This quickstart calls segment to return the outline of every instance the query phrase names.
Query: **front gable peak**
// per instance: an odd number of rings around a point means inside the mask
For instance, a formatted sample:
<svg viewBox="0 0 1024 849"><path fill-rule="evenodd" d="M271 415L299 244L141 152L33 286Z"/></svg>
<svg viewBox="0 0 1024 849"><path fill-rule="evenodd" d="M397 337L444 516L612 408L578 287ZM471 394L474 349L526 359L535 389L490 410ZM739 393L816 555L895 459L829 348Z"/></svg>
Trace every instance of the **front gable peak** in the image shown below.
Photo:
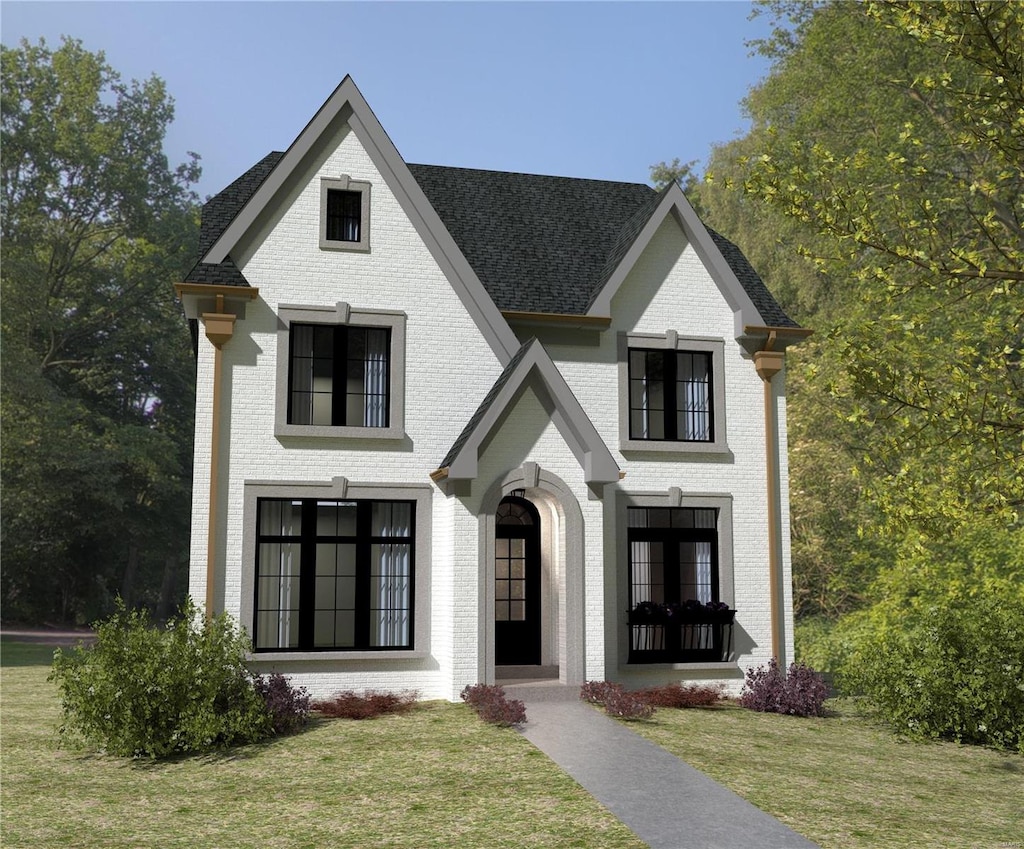
<svg viewBox="0 0 1024 849"><path fill-rule="evenodd" d="M350 127L500 361L506 363L520 344L477 277L475 272L429 202L403 159L350 76L346 76L284 153L271 155L248 173L246 184L249 194L243 203L233 205L230 221L215 221L211 228L203 227L211 235L203 245L196 272L204 276L231 277L218 282L249 285L234 266L233 253L264 211L276 202L295 174L300 172L318 144L345 124Z"/></svg>
<svg viewBox="0 0 1024 849"><path fill-rule="evenodd" d="M491 435L497 430L531 377L536 377L552 408L551 418L581 466L586 484L594 488L619 480L619 469L608 448L543 346L536 338L523 344L506 366L432 477L436 480L472 480L476 478L481 450Z"/></svg>

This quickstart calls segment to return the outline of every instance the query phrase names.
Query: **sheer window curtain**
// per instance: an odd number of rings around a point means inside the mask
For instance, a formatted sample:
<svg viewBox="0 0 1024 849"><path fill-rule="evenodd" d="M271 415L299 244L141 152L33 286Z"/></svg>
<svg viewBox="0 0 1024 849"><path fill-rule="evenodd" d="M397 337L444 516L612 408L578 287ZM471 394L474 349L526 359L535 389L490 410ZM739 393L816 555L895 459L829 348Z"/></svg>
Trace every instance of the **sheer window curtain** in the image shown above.
<svg viewBox="0 0 1024 849"><path fill-rule="evenodd" d="M698 599L701 603L706 604L712 601L711 572L711 558L712 548L709 542L697 542L694 547L696 571L697 593ZM709 649L714 645L713 625L703 624L698 626L698 648Z"/></svg>
<svg viewBox="0 0 1024 849"><path fill-rule="evenodd" d="M708 440L710 427L709 402L710 379L707 356L686 354L678 357L678 366L680 389L678 401L682 419L679 429L679 437L688 440Z"/></svg>
<svg viewBox="0 0 1024 849"><path fill-rule="evenodd" d="M652 580L651 569L651 543L646 541L634 541L630 543L631 549L632 579L632 603L634 607L642 602L653 601L651 589ZM632 642L632 649L637 650L657 648L657 628L652 625L637 625L629 629Z"/></svg>
<svg viewBox="0 0 1024 849"><path fill-rule="evenodd" d="M377 618L373 628L372 644L378 646L397 646L408 645L411 595L411 544L407 542L373 544L374 561L371 570L371 580L377 609L371 613ZM393 537L409 539L411 535L411 512L409 504L374 504L374 536Z"/></svg>
<svg viewBox="0 0 1024 849"><path fill-rule="evenodd" d="M363 425L369 427L385 427L387 423L388 353L388 335L386 331L367 331L366 336L366 346L364 376L364 418Z"/></svg>
<svg viewBox="0 0 1024 849"><path fill-rule="evenodd" d="M300 572L300 552L298 543L263 543L260 553L260 566L261 570L259 608L259 631L261 647L289 648L296 643L298 631L299 582ZM284 536L299 536L300 514L293 504L270 504L264 506L264 521L272 528L274 533Z"/></svg>

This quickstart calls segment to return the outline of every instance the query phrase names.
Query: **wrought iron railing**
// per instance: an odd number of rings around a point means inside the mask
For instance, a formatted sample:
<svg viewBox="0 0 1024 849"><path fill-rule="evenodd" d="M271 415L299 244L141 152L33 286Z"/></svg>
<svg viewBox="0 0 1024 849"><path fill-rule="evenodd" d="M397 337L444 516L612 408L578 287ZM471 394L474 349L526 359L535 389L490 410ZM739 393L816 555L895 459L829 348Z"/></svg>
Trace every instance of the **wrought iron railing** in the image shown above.
<svg viewBox="0 0 1024 849"><path fill-rule="evenodd" d="M652 615L647 611L634 611L629 613L629 663L655 663L722 662L731 660L735 610L701 611L670 615Z"/></svg>

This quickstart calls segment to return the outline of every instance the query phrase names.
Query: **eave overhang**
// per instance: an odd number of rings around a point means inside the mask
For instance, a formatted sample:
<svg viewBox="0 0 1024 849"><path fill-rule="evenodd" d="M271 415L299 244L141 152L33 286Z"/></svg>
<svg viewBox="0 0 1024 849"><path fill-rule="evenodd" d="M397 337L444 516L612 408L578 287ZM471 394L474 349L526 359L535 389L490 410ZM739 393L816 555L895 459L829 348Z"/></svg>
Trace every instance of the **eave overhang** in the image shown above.
<svg viewBox="0 0 1024 849"><path fill-rule="evenodd" d="M611 326L611 316L606 316L533 312L504 310L500 313L510 325L525 327L554 327L567 329L604 330Z"/></svg>
<svg viewBox="0 0 1024 849"><path fill-rule="evenodd" d="M204 314L229 312L240 318L244 318L246 304L259 298L259 288L195 283L175 283L174 289L183 306L186 317L190 320L199 320Z"/></svg>
<svg viewBox="0 0 1024 849"><path fill-rule="evenodd" d="M757 352L777 352L782 353L789 347L803 342L815 332L811 329L796 327L779 327L759 325L746 325L737 340L747 352L753 354Z"/></svg>

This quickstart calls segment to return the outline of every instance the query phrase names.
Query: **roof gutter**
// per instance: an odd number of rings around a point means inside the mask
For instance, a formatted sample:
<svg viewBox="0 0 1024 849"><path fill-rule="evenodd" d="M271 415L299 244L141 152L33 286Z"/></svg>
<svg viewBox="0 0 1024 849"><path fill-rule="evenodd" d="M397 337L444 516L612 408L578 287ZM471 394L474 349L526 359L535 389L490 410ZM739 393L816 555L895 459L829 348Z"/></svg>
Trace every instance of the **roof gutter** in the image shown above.
<svg viewBox="0 0 1024 849"><path fill-rule="evenodd" d="M611 316L601 316L574 314L548 313L508 310L502 310L501 315L511 324L521 324L562 327L567 328L605 330L611 325Z"/></svg>

